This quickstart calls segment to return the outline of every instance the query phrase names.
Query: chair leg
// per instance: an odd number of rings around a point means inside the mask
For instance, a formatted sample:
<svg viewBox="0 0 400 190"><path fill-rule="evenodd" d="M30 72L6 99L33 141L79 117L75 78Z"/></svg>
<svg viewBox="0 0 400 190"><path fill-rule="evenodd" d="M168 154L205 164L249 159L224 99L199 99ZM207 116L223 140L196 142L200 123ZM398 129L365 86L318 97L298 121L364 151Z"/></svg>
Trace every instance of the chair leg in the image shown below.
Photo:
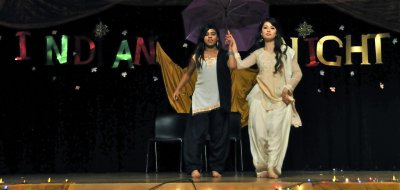
<svg viewBox="0 0 400 190"><path fill-rule="evenodd" d="M182 148L183 150L183 144L181 140L180 142L180 173L182 173L182 167L183 157L183 153L181 152L183 152Z"/></svg>
<svg viewBox="0 0 400 190"><path fill-rule="evenodd" d="M158 161L157 146L157 141L154 142L155 157L155 168L157 174L158 171Z"/></svg>
<svg viewBox="0 0 400 190"><path fill-rule="evenodd" d="M235 173L237 173L237 141L235 138L234 143L234 165Z"/></svg>
<svg viewBox="0 0 400 190"><path fill-rule="evenodd" d="M147 147L146 162L146 175L148 173L148 169L149 159L149 155L150 145L150 141L148 141Z"/></svg>
<svg viewBox="0 0 400 190"><path fill-rule="evenodd" d="M240 153L241 167L241 171L243 172L244 171L243 164L243 156L242 147L242 143L241 139L239 139Z"/></svg>

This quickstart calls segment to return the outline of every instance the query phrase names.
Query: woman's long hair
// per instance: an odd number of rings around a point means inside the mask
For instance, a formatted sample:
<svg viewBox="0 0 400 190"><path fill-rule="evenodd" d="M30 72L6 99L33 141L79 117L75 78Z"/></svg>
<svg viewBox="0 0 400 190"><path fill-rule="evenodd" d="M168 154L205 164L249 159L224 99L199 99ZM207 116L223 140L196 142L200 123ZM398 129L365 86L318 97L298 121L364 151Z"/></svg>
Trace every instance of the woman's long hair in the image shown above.
<svg viewBox="0 0 400 190"><path fill-rule="evenodd" d="M220 50L221 46L220 35L219 37L219 32L215 25L211 24L206 24L201 30L198 40L197 46L195 50L196 66L198 69L202 67L202 63L201 60L204 60L204 56L205 46L204 38L207 34L208 30L211 29L215 30L218 38L216 45L217 49Z"/></svg>
<svg viewBox="0 0 400 190"><path fill-rule="evenodd" d="M270 17L270 18L265 19L259 26L259 31L256 37L254 48L255 49L263 48L265 45L264 40L260 33L261 33L263 26L266 22L270 22L276 29L276 36L274 40L275 47L274 48L276 63L274 67L275 69L274 73L276 73L281 70L283 64L282 57L284 56L286 60L286 53L288 46L283 42L282 35L282 28L278 20ZM284 50L282 52L282 46L285 46Z"/></svg>

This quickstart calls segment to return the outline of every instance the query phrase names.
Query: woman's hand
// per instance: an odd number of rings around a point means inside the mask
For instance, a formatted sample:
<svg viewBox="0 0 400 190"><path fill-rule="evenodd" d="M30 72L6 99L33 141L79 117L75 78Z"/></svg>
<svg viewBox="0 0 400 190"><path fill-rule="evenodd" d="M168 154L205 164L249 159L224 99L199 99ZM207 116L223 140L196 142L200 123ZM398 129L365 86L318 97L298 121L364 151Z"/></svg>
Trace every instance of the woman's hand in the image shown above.
<svg viewBox="0 0 400 190"><path fill-rule="evenodd" d="M179 99L180 91L181 90L176 89L173 94L173 99L176 101Z"/></svg>
<svg viewBox="0 0 400 190"><path fill-rule="evenodd" d="M228 31L225 37L225 43L228 44L229 51L232 52L237 52L238 50L237 51L237 46L234 38L231 34L229 30Z"/></svg>
<svg viewBox="0 0 400 190"><path fill-rule="evenodd" d="M284 88L282 92L281 98L282 96L282 101L287 105L294 101L294 100L291 96L291 95L290 91L286 88Z"/></svg>

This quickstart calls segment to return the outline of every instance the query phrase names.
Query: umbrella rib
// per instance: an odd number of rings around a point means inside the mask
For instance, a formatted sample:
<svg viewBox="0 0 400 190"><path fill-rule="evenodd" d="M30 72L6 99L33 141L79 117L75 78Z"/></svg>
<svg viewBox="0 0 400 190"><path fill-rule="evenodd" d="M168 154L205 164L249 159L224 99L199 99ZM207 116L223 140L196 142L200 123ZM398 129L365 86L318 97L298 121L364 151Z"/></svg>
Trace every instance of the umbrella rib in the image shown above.
<svg viewBox="0 0 400 190"><path fill-rule="evenodd" d="M228 10L229 14L240 16L250 16L254 14L252 13L247 13L241 14L234 12L237 10L246 5L247 4L241 4L235 7L232 7L234 8Z"/></svg>
<svg viewBox="0 0 400 190"><path fill-rule="evenodd" d="M197 32L195 31L197 31L199 27L196 27L196 30L193 30L187 35L186 40L190 38L189 37L193 34Z"/></svg>
<svg viewBox="0 0 400 190"><path fill-rule="evenodd" d="M247 4L241 4L238 6L234 7L228 11L232 12L230 11L235 11L235 10L240 8L246 5Z"/></svg>

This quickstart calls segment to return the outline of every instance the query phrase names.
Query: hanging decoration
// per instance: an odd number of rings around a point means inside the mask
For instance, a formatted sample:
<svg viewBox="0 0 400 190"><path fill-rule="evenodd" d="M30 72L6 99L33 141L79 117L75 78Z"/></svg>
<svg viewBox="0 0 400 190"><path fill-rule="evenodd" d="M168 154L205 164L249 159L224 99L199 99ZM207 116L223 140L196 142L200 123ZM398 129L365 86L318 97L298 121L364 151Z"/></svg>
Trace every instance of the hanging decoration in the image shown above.
<svg viewBox="0 0 400 190"><path fill-rule="evenodd" d="M20 56L19 56L14 59L18 61L23 60L28 60L31 58L27 56L26 41L26 36L30 36L32 34L29 32L22 31L24 32L17 32L16 36L20 37L19 38L19 44L20 52Z"/></svg>
<svg viewBox="0 0 400 190"><path fill-rule="evenodd" d="M298 36L302 36L304 38L308 36L309 35L315 31L313 30L311 25L309 25L305 20L303 23L299 25L299 27L295 30L298 32Z"/></svg>
<svg viewBox="0 0 400 190"><path fill-rule="evenodd" d="M67 63L68 47L68 36L64 35L62 35L61 42L61 52L56 44L55 40L53 36L46 36L47 46L47 60L46 64L49 65L54 65L53 60L53 51L56 55L56 57L59 63L59 64L63 64Z"/></svg>
<svg viewBox="0 0 400 190"><path fill-rule="evenodd" d="M154 39L149 39L150 44L149 51L147 51L147 49L145 45L144 40L142 37L138 37L137 40L136 47L134 64L139 65L140 65L140 61L141 53L143 53L145 57L145 58L149 64L155 64L155 54Z"/></svg>
<svg viewBox="0 0 400 190"><path fill-rule="evenodd" d="M395 38L392 40L392 42L394 45L397 44L398 40L399 39Z"/></svg>
<svg viewBox="0 0 400 190"><path fill-rule="evenodd" d="M103 38L109 31L108 26L103 24L100 20L100 23L96 25L96 27L94 31L96 39L97 38Z"/></svg>
<svg viewBox="0 0 400 190"><path fill-rule="evenodd" d="M319 62L317 61L315 48L315 42L319 39L316 37L312 38L305 38L304 41L306 41L308 43L309 51L309 56L310 60L308 64L306 64L306 67L315 67L319 65Z"/></svg>
<svg viewBox="0 0 400 190"><path fill-rule="evenodd" d="M121 60L128 61L129 67L131 67L133 66L133 62L131 52L129 47L128 42L127 40L123 40L121 43L120 47L116 56L116 58L112 67L113 68L117 68L119 65L119 63Z"/></svg>
<svg viewBox="0 0 400 190"><path fill-rule="evenodd" d="M87 64L93 61L93 60L95 56L95 44L92 40L87 37L83 36L76 36L75 39L75 49L74 53L76 54L73 54L75 57L74 63L77 64ZM89 44L89 57L84 61L81 60L81 53L82 55L81 46L81 41L83 41Z"/></svg>
<svg viewBox="0 0 400 190"><path fill-rule="evenodd" d="M121 75L122 77L127 78L125 77L129 74L126 72L122 72Z"/></svg>

